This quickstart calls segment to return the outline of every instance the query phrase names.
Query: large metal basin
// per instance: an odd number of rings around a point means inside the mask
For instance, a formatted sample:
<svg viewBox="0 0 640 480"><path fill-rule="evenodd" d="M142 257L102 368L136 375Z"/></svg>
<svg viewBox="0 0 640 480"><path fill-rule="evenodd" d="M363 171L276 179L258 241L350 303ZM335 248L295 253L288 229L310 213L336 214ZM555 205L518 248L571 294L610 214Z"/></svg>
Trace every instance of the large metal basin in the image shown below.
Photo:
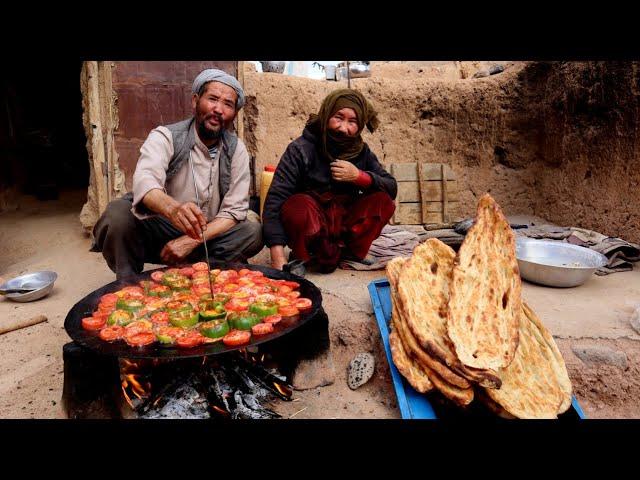
<svg viewBox="0 0 640 480"><path fill-rule="evenodd" d="M580 285L587 281L596 270L608 263L608 259L603 255L593 250L568 243L527 238L516 238L516 256L522 278L534 283L556 287L572 287Z"/></svg>

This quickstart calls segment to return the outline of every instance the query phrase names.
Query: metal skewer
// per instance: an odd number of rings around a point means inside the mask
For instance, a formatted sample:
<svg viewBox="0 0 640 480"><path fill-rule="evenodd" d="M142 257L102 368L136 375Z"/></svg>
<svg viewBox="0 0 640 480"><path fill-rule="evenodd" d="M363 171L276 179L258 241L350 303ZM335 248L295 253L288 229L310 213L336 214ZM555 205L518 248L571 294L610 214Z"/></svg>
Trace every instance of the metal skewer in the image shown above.
<svg viewBox="0 0 640 480"><path fill-rule="evenodd" d="M189 151L189 162L193 179L196 198L196 201L198 205L198 208L200 208L199 196L198 191L195 174L191 154ZM209 259L207 244L205 236L204 229L201 228L201 231L207 265L208 265L210 270L211 265ZM213 291L213 286L211 278L211 273L209 270L208 275L211 296L212 301L214 294Z"/></svg>

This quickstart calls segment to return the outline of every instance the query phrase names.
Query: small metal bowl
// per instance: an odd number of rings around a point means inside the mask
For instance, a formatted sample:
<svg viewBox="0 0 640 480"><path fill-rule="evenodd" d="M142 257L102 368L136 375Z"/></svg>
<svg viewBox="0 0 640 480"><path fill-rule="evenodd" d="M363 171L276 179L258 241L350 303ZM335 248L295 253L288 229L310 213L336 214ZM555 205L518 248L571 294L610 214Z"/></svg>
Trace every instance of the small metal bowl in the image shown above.
<svg viewBox="0 0 640 480"><path fill-rule="evenodd" d="M592 274L600 267L607 265L608 261L607 257L593 250L568 243L526 238L516 238L516 256L518 263L521 277L531 282L543 285L557 287L572 287L580 285L587 281Z"/></svg>
<svg viewBox="0 0 640 480"><path fill-rule="evenodd" d="M36 290L26 293L14 293L3 295L13 301L22 302L30 302L44 297L52 291L57 275L54 271L39 271L38 272L30 273L16 277L0 285L0 290L26 288L24 289L35 288Z"/></svg>

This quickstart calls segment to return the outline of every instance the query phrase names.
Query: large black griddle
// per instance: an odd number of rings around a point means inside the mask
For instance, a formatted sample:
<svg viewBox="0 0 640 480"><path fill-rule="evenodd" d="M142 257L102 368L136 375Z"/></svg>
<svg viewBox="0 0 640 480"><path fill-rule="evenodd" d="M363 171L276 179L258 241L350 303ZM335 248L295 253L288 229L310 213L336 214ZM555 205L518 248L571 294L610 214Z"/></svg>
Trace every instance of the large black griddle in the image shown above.
<svg viewBox="0 0 640 480"><path fill-rule="evenodd" d="M88 331L81 326L82 318L89 316L95 311L102 295L114 292L128 285L135 285L142 280L149 280L152 270L131 276L124 280L118 280L94 291L76 303L66 316L64 325L67 333L77 343L99 354L133 359L150 358L162 358L167 359L197 357L220 354L262 344L283 336L305 324L317 314L321 308L322 297L320 291L314 284L303 278L289 273L263 266L235 263L212 261L211 268L239 270L243 268L260 271L266 276L273 279L294 281L300 284L301 297L309 298L312 302L312 308L291 319L284 319L275 325L273 333L259 336L253 335L250 343L234 347L225 346L221 341L192 348L182 348L175 346L166 346L156 343L141 347L131 347L122 340L111 342L107 342L100 339L97 331ZM164 270L170 267L164 267L156 270Z"/></svg>

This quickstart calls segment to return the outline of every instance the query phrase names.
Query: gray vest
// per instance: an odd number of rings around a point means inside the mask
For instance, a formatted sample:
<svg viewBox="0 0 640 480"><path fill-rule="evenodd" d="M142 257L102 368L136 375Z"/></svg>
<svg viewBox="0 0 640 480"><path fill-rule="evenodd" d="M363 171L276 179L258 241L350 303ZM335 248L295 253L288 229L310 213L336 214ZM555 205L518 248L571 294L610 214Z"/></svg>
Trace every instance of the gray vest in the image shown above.
<svg viewBox="0 0 640 480"><path fill-rule="evenodd" d="M196 143L195 136L195 128L190 136L189 134L194 117L164 127L171 131L174 150L173 156L170 160L166 176L167 180L170 179L189 158L189 153ZM220 198L222 199L228 191L231 178L231 161L236 149L238 140L236 135L223 129L223 134L221 138L221 143L219 167L219 184Z"/></svg>

